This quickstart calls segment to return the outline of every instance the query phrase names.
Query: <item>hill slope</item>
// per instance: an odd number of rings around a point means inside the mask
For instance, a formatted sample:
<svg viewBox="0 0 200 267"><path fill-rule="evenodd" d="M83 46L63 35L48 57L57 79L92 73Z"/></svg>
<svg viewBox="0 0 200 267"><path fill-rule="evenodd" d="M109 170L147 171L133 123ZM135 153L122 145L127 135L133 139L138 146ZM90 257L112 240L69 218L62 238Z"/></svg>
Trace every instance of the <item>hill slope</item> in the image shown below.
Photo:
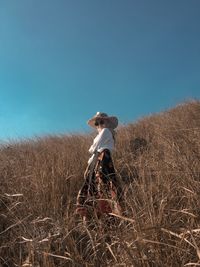
<svg viewBox="0 0 200 267"><path fill-rule="evenodd" d="M200 101L194 101L177 106L171 110L142 119L135 123L117 129L117 143L114 161L117 172L123 184L126 201L126 218L118 218L117 225L113 224L111 228L105 230L102 226L102 222L98 222L92 227L83 225L74 214L77 193L83 181L83 176L88 157L88 148L92 140L92 135L54 136L1 146L0 157L1 162L0 167L0 266L43 266L47 267L62 266L169 266L186 266L190 263L196 263L200 261L200 138Z"/></svg>

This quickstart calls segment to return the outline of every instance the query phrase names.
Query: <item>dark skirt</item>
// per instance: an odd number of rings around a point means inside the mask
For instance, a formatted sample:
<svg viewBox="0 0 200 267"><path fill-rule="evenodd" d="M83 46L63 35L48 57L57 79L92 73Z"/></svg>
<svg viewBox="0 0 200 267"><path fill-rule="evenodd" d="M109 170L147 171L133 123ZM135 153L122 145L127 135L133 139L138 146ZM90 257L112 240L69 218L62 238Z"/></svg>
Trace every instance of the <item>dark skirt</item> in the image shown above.
<svg viewBox="0 0 200 267"><path fill-rule="evenodd" d="M120 213L121 208L120 203L122 200L122 190L121 185L117 178L110 152L107 148L100 153L98 153L91 164L87 168L85 172L84 179L84 183L80 190L78 194L77 201L77 212L82 215L86 215L85 213L87 208L93 209L97 214L110 213Z"/></svg>

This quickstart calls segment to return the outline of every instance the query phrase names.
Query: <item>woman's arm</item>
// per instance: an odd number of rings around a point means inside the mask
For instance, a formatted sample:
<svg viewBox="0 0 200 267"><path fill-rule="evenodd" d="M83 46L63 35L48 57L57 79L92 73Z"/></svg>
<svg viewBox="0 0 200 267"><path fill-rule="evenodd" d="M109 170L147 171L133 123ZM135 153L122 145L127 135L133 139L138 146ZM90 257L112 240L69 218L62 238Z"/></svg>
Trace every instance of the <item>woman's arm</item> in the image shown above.
<svg viewBox="0 0 200 267"><path fill-rule="evenodd" d="M109 129L105 128L104 128L94 140L94 142L90 149L89 150L90 153L94 153L95 151L100 152L105 148L109 148L111 144L109 144L113 142L113 139L112 134Z"/></svg>

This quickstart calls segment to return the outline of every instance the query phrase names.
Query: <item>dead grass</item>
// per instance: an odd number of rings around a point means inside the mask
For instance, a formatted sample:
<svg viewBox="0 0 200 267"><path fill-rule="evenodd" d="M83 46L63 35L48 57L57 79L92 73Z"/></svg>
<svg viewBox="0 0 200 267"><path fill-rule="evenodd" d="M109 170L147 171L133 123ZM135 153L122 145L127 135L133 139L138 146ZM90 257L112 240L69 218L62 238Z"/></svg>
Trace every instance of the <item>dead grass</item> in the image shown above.
<svg viewBox="0 0 200 267"><path fill-rule="evenodd" d="M52 136L2 145L0 155L0 267L29 266L35 267L88 266L131 266L138 267L142 266L153 267L200 266L200 140L200 101L192 101L180 105L169 111L142 119L136 123L118 129L117 136L117 148L114 156L114 160L117 172L123 184L126 201L126 216L116 216L111 222L104 221L91 221L85 226L74 213L77 193L82 183L88 157L88 148L92 140L92 135Z"/></svg>

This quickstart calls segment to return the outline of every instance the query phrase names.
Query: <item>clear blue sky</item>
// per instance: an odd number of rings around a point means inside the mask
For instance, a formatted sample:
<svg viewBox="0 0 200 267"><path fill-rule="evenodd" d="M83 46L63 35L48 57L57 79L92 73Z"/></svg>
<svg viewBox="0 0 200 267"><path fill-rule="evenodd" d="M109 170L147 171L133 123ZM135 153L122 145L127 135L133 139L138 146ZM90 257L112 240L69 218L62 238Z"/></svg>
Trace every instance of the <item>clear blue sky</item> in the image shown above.
<svg viewBox="0 0 200 267"><path fill-rule="evenodd" d="M200 99L200 0L194 0L60 0L0 0L0 141L9 138L24 138L38 135L88 131L87 120L99 110L119 117L120 123L125 123L135 121L141 117L168 109L183 101L193 98Z"/></svg>

